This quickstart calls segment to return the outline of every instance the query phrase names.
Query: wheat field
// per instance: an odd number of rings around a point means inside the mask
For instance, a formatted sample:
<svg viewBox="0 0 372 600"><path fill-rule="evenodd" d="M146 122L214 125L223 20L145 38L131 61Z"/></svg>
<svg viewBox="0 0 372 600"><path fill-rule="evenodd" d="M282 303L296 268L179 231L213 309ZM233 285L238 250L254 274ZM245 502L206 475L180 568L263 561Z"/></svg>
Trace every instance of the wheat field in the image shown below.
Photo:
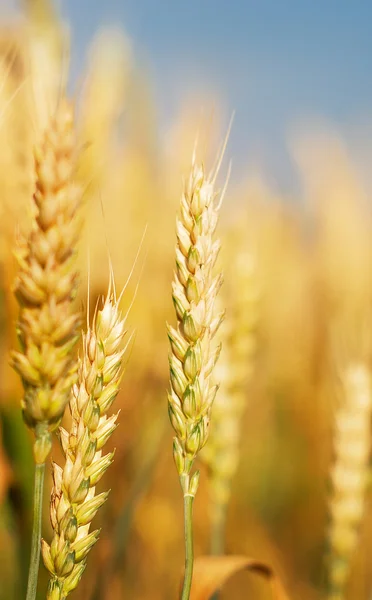
<svg viewBox="0 0 372 600"><path fill-rule="evenodd" d="M372 594L370 473L372 390L372 217L370 196L357 159L341 135L323 125L290 136L289 149L299 182L297 197L287 198L253 169L243 176L230 174L229 113L212 97L209 112L194 105L180 106L169 127L166 144L161 140L151 82L122 31L98 30L74 91L70 79L70 55L75 42L50 0L27 0L20 19L2 19L0 43L0 600L63 600L71 593L76 600L240 599L271 600L370 600ZM28 580L32 541L34 560L42 544L41 564ZM185 501L186 550L182 497ZM230 126L239 128L239 113Z"/></svg>

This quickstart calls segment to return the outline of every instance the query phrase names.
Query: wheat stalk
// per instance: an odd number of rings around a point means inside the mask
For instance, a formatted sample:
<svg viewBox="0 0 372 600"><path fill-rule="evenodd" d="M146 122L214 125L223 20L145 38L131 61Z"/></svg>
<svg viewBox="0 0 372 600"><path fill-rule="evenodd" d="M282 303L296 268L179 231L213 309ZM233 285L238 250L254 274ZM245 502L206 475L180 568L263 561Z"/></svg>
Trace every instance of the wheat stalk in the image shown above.
<svg viewBox="0 0 372 600"><path fill-rule="evenodd" d="M177 243L176 248L176 269L173 285L173 300L178 321L177 328L167 326L171 352L169 357L171 390L168 396L169 416L176 435L174 439L173 450L175 462L184 496L185 518L186 567L182 599L188 599L191 587L193 554L192 533L192 504L198 487L199 471L190 474L195 459L208 438L211 409L218 387L212 381L212 372L220 352L220 346L213 347L212 340L224 316L224 311L216 314L215 301L222 282L222 273L214 274L214 268L220 247L220 242L213 239L217 223L221 201L216 202L218 194L214 190L215 176L207 178L203 167L197 164L194 156L190 175L184 186L179 215L176 222Z"/></svg>
<svg viewBox="0 0 372 600"><path fill-rule="evenodd" d="M342 399L335 415L334 440L334 463L331 471L332 493L329 505L330 518L329 537L329 549L330 553L328 567L329 600L342 600L345 596L345 588L349 575L351 559L357 544L359 527L363 517L365 493L368 476L368 463L371 447L371 424L372 402L371 375L368 367L364 362L348 365L342 376Z"/></svg>
<svg viewBox="0 0 372 600"><path fill-rule="evenodd" d="M104 305L96 314L83 339L83 349L78 368L78 382L74 385L69 405L72 419L70 431L60 428L60 435L65 461L63 468L53 462L53 486L51 498L51 521L54 532L51 545L42 540L42 552L45 565L51 576L47 596L48 600L64 600L67 596L78 584L85 568L88 552L98 539L99 530L89 533L91 522L99 509L107 499L108 491L96 495L95 487L113 460L114 451L103 455L101 451L116 427L118 414L106 416L118 393L122 372L122 364L125 348L122 343L125 335L125 319L119 309L120 298L116 299L111 284Z"/></svg>

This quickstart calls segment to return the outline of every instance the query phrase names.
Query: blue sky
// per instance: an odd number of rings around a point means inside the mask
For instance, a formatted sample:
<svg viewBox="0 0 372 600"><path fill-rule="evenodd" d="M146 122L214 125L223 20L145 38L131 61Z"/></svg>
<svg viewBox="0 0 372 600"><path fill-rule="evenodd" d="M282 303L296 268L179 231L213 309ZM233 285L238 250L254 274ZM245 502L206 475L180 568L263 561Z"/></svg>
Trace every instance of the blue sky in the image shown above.
<svg viewBox="0 0 372 600"><path fill-rule="evenodd" d="M96 0L59 0L62 11L72 25L75 69L79 70L88 43L101 25L114 23L122 26L132 41L135 53L146 66L151 76L160 117L163 123L175 113L182 97L189 96L192 89L211 90L221 99L227 112L237 111L231 140L232 153L239 156L238 162L245 164L251 160L262 160L279 186L286 186L290 167L285 143L287 131L297 122L316 117L324 118L341 131L370 118L372 103L372 2L367 0Z"/></svg>

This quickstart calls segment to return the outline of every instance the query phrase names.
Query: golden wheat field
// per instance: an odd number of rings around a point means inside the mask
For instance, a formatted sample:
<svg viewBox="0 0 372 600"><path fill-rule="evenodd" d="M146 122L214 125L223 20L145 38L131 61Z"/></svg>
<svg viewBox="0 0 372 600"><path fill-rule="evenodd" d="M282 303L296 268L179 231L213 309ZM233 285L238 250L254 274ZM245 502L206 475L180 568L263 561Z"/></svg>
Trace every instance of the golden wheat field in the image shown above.
<svg viewBox="0 0 372 600"><path fill-rule="evenodd" d="M340 134L324 125L297 132L290 137L289 150L299 181L297 197L288 198L251 168L238 178L230 168L229 132L239 125L239 113L233 118L215 96L201 112L197 102L181 105L168 130L166 144L159 135L154 98L146 70L120 30L98 29L75 90L70 81L70 56L76 40L50 0L27 0L17 18L1 17L0 59L0 600L63 600L70 595L77 600L208 600L368 600L372 599L370 469L372 398L372 218L370 196L356 157Z"/></svg>

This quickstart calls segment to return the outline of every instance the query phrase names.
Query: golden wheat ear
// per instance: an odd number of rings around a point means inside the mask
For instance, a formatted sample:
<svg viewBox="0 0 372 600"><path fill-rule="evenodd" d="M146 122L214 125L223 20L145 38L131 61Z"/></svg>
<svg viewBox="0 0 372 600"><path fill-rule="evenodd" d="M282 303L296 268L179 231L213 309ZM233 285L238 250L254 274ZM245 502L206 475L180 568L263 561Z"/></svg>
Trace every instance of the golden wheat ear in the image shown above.
<svg viewBox="0 0 372 600"><path fill-rule="evenodd" d="M92 324L88 326L83 338L83 351L78 363L78 382L74 385L70 401L70 408L72 419L70 430L60 429L60 437L65 458L64 466L53 465L53 486L51 498L51 521L54 532L51 545L42 540L42 552L45 565L51 576L49 584L47 598L51 600L63 600L78 584L84 571L88 553L98 539L99 531L90 532L91 523L99 508L106 502L109 492L105 491L96 495L95 487L114 459L114 451L103 454L103 448L117 426L118 413L109 416L110 409L119 391L124 355L130 340L124 345L126 316L122 315L112 279L110 281L109 289L103 306L95 311Z"/></svg>
<svg viewBox="0 0 372 600"><path fill-rule="evenodd" d="M213 347L212 340L223 318L223 312L215 313L215 299L222 283L222 273L215 275L213 271L220 247L219 241L214 241L213 237L217 224L218 212L214 202L216 197L212 183L206 178L203 167L198 165L194 160L191 173L182 195L180 213L176 223L177 236L176 257L176 270L173 285L173 300L178 322L176 329L168 325L168 333L171 350L169 358L171 391L168 397L170 419L176 434L174 441L174 456L184 494L195 494L197 486L197 473L190 479L190 473L194 460L206 442L208 437L210 414L217 387L212 382L211 375L221 347Z"/></svg>
<svg viewBox="0 0 372 600"><path fill-rule="evenodd" d="M329 503L330 521L328 537L329 548L328 565L328 600L343 600L350 571L351 560L358 541L358 531L363 517L366 487L368 480L368 465L371 447L372 385L369 366L361 362L352 364L345 368L341 377L341 399L335 415L334 432L334 463L331 470L332 491Z"/></svg>
<svg viewBox="0 0 372 600"><path fill-rule="evenodd" d="M213 406L213 422L208 443L202 452L202 458L208 467L210 492L211 536L211 554L223 554L227 511L231 494L232 482L237 469L239 460L242 419L248 403L248 385L253 374L256 350L256 333L258 317L260 292L257 275L257 261L252 251L247 250L240 239L238 244L229 244L235 251L227 255L229 277L224 286L224 302L227 307L227 315L221 327L222 350L220 358L216 366L216 375L221 385ZM234 238L239 240L239 231L234 230Z"/></svg>
<svg viewBox="0 0 372 600"><path fill-rule="evenodd" d="M14 289L20 308L17 328L22 350L12 352L11 361L13 366L21 376L24 388L22 404L24 420L28 426L34 430L36 437L34 452L36 464L44 463L51 447L51 431L57 428L63 415L75 377L75 360L72 350L78 338L78 329L80 318L73 306L77 288L78 276L76 265L76 250L80 232L79 210L82 199L81 189L75 182L75 168L76 164L73 110L67 101L61 99L56 113L34 153L35 169L34 216L29 235L18 247L16 253L19 269Z"/></svg>
<svg viewBox="0 0 372 600"><path fill-rule="evenodd" d="M176 267L173 285L173 301L177 318L177 327L168 326L168 335L170 343L170 392L168 396L168 408L170 420L176 435L173 442L173 454L184 497L185 541L185 573L181 600L188 600L191 588L193 565L192 507L199 481L199 471L191 472L195 460L208 439L212 407L218 388L212 378L213 370L219 356L221 347L213 344L213 339L224 317L224 311L217 309L216 300L222 281L222 272L215 273L215 266L221 243L214 238L222 196L215 188L215 180L220 164L220 160L211 176L207 177L203 165L198 164L194 153L190 175L184 185L179 214L176 223Z"/></svg>

